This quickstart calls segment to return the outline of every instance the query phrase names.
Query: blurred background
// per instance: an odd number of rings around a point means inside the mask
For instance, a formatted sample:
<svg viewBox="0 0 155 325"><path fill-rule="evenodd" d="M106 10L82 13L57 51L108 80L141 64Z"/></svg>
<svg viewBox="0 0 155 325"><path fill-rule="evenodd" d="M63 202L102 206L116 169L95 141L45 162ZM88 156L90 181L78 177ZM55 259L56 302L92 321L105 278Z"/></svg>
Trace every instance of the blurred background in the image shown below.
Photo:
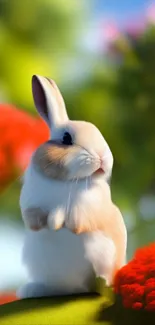
<svg viewBox="0 0 155 325"><path fill-rule="evenodd" d="M113 199L121 209L128 229L128 259L131 258L136 248L155 240L155 93L155 2L142 0L34 0L21 1L17 0L0 0L0 290L12 290L26 280L26 274L21 261L21 252L24 235L24 228L19 209L19 196L21 185L21 177L34 149L48 138L48 130L35 111L31 91L31 78L33 74L40 74L50 77L56 81L65 99L70 118L91 121L100 129L110 146L114 156L114 167L111 185Z"/></svg>

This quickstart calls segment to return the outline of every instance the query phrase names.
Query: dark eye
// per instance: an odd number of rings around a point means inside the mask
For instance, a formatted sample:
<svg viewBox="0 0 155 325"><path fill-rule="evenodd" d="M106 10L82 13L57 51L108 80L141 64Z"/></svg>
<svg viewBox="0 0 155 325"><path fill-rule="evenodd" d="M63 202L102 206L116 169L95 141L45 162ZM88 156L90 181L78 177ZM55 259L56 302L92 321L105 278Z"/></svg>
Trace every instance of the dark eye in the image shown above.
<svg viewBox="0 0 155 325"><path fill-rule="evenodd" d="M63 138L62 143L65 145L72 145L73 143L71 135L67 132L65 132Z"/></svg>

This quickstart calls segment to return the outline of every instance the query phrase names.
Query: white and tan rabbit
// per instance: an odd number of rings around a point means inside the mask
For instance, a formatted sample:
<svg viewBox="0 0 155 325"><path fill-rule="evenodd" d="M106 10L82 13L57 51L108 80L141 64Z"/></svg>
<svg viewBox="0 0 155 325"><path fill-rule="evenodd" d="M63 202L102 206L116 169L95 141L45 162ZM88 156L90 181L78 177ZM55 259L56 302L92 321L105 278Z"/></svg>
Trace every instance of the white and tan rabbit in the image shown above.
<svg viewBox="0 0 155 325"><path fill-rule="evenodd" d="M121 213L111 200L110 188L107 182L112 172L113 162L113 157L109 147L99 130L93 124L86 122L69 120L63 99L55 82L47 78L39 76L32 76L32 88L35 105L39 113L49 126L51 133L51 139L39 147L34 153L24 176L24 183L21 191L20 204L23 219L25 224L29 229L25 239L23 254L23 260L28 272L29 282L17 290L17 297L22 298L89 292L94 289L95 277L103 277L106 281L107 285L111 285L116 271L124 264L126 255L127 233Z"/></svg>

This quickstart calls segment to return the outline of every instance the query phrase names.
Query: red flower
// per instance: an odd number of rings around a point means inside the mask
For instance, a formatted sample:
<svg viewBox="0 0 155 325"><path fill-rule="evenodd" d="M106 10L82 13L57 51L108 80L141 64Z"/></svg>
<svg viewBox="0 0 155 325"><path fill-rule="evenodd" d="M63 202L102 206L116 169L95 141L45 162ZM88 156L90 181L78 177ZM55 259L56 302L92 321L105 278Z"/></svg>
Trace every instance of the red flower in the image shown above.
<svg viewBox="0 0 155 325"><path fill-rule="evenodd" d="M155 290L151 290L153 291L147 293L146 296L146 302L147 304L153 301L155 301Z"/></svg>
<svg viewBox="0 0 155 325"><path fill-rule="evenodd" d="M135 302L134 304L133 302L132 308L136 310L139 310L143 308L143 304L140 302Z"/></svg>
<svg viewBox="0 0 155 325"><path fill-rule="evenodd" d="M145 288L146 294L148 292L152 292L150 291L155 290L155 278L150 278L145 281L145 285L146 289Z"/></svg>
<svg viewBox="0 0 155 325"><path fill-rule="evenodd" d="M155 300L154 300L150 302L145 306L145 310L150 311L155 311Z"/></svg>
<svg viewBox="0 0 155 325"><path fill-rule="evenodd" d="M15 301L17 300L17 298L15 294L16 293L1 293L0 296L0 305Z"/></svg>
<svg viewBox="0 0 155 325"><path fill-rule="evenodd" d="M42 143L48 139L48 129L46 125L42 119L38 117L36 118L23 111L19 110L11 105L1 104L0 107L0 171L1 169L0 178L0 187L2 188L6 185L21 173L26 167L34 150Z"/></svg>
<svg viewBox="0 0 155 325"><path fill-rule="evenodd" d="M114 289L117 294L121 295L124 308L132 308L137 310L142 308L148 311L155 311L155 244L153 243L147 247L141 248L136 251L134 257L130 262L117 272L114 283Z"/></svg>
<svg viewBox="0 0 155 325"><path fill-rule="evenodd" d="M6 183L10 179L12 175L11 172L11 168L10 168L11 166L9 168L9 164L7 160L7 159L4 148L0 148L0 178L1 186ZM10 163L11 165L11 161Z"/></svg>
<svg viewBox="0 0 155 325"><path fill-rule="evenodd" d="M125 297L123 301L123 306L126 308L132 308L132 302L129 298L125 299Z"/></svg>

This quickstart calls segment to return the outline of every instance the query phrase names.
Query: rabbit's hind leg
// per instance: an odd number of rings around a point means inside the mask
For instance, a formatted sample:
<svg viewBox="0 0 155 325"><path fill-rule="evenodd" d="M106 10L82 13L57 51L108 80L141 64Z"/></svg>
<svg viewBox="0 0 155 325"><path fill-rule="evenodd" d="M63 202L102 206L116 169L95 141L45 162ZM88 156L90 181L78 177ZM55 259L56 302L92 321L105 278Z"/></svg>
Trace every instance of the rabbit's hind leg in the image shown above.
<svg viewBox="0 0 155 325"><path fill-rule="evenodd" d="M92 233L86 237L85 242L85 255L86 257L92 265L96 275L96 277L99 277L105 279L107 287L111 285L113 281L114 271L116 260L116 249L113 241L109 238L105 236L103 232L99 232L93 233Z"/></svg>

